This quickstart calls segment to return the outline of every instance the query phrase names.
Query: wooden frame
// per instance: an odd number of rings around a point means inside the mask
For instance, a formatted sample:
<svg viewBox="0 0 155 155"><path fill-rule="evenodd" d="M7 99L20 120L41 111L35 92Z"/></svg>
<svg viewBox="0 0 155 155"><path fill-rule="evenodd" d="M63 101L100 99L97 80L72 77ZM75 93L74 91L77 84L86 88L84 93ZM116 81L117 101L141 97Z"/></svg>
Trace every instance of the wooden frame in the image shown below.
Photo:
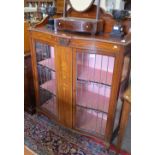
<svg viewBox="0 0 155 155"><path fill-rule="evenodd" d="M88 7L81 11L78 10L73 7L71 0L69 0L69 3L72 8L73 9L78 12L84 12L90 8L94 2L96 0L91 0L90 5L89 3Z"/></svg>
<svg viewBox="0 0 155 155"><path fill-rule="evenodd" d="M41 108L40 103L39 87L37 67L36 55L35 50L35 42L39 42L37 41L50 45L48 46L52 46L55 49L55 47L50 41L51 40L46 41L48 40L45 41L38 38L39 39L34 38L33 40L31 37L31 55L33 58L32 62L33 74L34 81L35 93L36 99L37 109L36 107L37 112L41 112L42 110L42 112L47 114L48 116L52 115L52 119L53 117L56 121L58 118L59 117L56 117L53 115L48 111L44 108ZM57 107L57 111L59 111L59 108L57 96L56 95ZM56 79L56 83L57 85L57 81ZM57 90L56 93L57 95ZM55 51L54 49L54 53ZM57 80L57 77L56 78Z"/></svg>
<svg viewBox="0 0 155 155"><path fill-rule="evenodd" d="M111 92L110 102L108 114L108 118L107 123L108 121L106 128L106 132L104 138L105 141L107 145L107 148L111 140L112 136L113 128L115 113L116 105L118 97L119 88L121 81L121 74L119 74L122 69L123 65L124 55L123 53L123 49L119 49L122 50L122 51L117 51L117 54L111 53L110 49L109 51L99 50L91 50L93 51L92 53L89 49L89 53L98 54L109 56L113 56L115 59L115 65L113 76ZM76 102L76 70L77 72L76 65L76 57L77 49L76 47L73 51L73 69L74 67L73 74L73 115L73 128L77 130L79 129L75 128L75 118L76 112L75 108ZM82 50L82 52L88 52L88 50ZM81 132L85 133L84 131Z"/></svg>
<svg viewBox="0 0 155 155"><path fill-rule="evenodd" d="M76 123L75 122L76 118L75 120L76 112L76 79L77 75L76 60L76 55L77 53L81 53L82 52L82 53L95 54L110 56L114 57L115 59L115 55L113 55L113 54L102 51L94 50L87 50L79 49L82 51L77 51L79 50L77 48L73 50L73 69L74 67L73 74L73 110L74 108L73 114L74 112L73 119L73 128L77 130L78 130L75 126ZM86 132L82 131L83 132L85 133ZM99 137L98 135L97 137Z"/></svg>

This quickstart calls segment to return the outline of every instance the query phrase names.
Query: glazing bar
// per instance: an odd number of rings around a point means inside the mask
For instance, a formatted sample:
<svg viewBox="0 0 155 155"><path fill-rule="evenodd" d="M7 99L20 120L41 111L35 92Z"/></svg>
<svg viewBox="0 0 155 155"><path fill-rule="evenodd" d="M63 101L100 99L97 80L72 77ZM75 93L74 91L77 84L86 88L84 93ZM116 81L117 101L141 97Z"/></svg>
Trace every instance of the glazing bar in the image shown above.
<svg viewBox="0 0 155 155"><path fill-rule="evenodd" d="M94 77L94 79L95 79L96 54L95 54L95 62L94 62L94 73L93 73L94 74L93 77ZM93 83L93 89L92 92L94 92L94 83ZM95 127L95 129L94 129L96 133L96 128L97 126ZM94 104L96 104L96 102ZM93 104L93 103L91 105ZM95 80L94 80L95 81Z"/></svg>
<svg viewBox="0 0 155 155"><path fill-rule="evenodd" d="M107 83L107 76L109 65L109 56L106 57L108 58L107 63L106 76L105 83ZM103 123L103 112L102 115L102 119L101 123L102 121L101 125L101 129L102 129ZM106 96L106 85L104 91L104 96ZM103 106L105 109L106 100L104 102L104 106ZM106 98L105 97L105 99L106 99ZM109 104L109 103L108 102L108 104Z"/></svg>
<svg viewBox="0 0 155 155"><path fill-rule="evenodd" d="M100 79L99 82L101 82L101 74L102 74L102 61L103 61L103 56L101 56L101 69L100 69ZM99 84L99 86L98 86L98 97L100 93L100 86L102 86L101 83ZM97 121L98 121L98 113L97 113L96 126L97 126ZM99 109L98 102L97 102L97 109ZM98 131L99 133L101 132L101 129ZM97 98L97 101L99 100L99 97ZM103 116L102 116L101 123L103 118ZM103 115L103 113L102 114ZM103 109L104 110L104 109ZM99 111L99 110L98 110Z"/></svg>

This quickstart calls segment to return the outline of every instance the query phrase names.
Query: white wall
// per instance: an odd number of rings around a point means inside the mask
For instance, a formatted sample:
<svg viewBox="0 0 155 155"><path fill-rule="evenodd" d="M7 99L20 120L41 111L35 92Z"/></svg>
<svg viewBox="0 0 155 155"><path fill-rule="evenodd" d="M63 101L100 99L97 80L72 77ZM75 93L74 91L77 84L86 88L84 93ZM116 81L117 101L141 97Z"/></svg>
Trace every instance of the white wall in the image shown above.
<svg viewBox="0 0 155 155"><path fill-rule="evenodd" d="M113 9L123 9L124 7L124 2L121 0L101 0L100 2L101 4L100 5L104 10L109 11L107 10L112 9L112 5L113 5ZM99 0L95 0L95 4L97 4L97 1ZM109 5L109 9L108 7Z"/></svg>
<svg viewBox="0 0 155 155"><path fill-rule="evenodd" d="M109 11L111 9L123 9L124 8L124 4L123 0L100 0L100 7L107 11ZM95 4L97 4L98 0L95 0ZM80 3L79 4L80 6ZM68 7L69 9L69 6Z"/></svg>

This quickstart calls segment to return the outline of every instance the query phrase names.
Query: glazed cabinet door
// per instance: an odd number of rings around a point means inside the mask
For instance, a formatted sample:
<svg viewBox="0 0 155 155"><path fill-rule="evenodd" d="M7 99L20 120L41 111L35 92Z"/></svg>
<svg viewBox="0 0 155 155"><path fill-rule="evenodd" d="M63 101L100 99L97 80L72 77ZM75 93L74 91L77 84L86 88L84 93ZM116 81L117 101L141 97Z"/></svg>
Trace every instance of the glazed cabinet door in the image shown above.
<svg viewBox="0 0 155 155"><path fill-rule="evenodd" d="M35 85L35 89L37 104L37 108L45 113L53 116L57 118L58 114L57 97L56 78L55 59L55 50L54 46L51 46L51 45L41 41L33 41L34 47L33 45L34 49L32 50L33 62L34 79Z"/></svg>
<svg viewBox="0 0 155 155"><path fill-rule="evenodd" d="M108 113L110 101L113 73L114 69L115 57L101 54L100 52L98 55L96 51L91 51L81 50L75 49L73 53L73 80L74 78L73 86L74 98L73 96L74 110L74 128L81 131L100 137L104 138L107 123Z"/></svg>

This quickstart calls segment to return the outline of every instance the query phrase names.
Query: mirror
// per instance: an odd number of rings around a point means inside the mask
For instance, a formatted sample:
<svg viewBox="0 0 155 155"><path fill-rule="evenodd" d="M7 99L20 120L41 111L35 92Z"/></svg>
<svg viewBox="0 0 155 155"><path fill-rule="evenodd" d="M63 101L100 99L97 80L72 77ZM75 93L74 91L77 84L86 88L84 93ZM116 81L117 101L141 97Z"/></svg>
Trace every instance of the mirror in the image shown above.
<svg viewBox="0 0 155 155"><path fill-rule="evenodd" d="M70 4L73 10L74 9L75 11L82 12L83 12L89 9L94 2L94 0L69 0Z"/></svg>

